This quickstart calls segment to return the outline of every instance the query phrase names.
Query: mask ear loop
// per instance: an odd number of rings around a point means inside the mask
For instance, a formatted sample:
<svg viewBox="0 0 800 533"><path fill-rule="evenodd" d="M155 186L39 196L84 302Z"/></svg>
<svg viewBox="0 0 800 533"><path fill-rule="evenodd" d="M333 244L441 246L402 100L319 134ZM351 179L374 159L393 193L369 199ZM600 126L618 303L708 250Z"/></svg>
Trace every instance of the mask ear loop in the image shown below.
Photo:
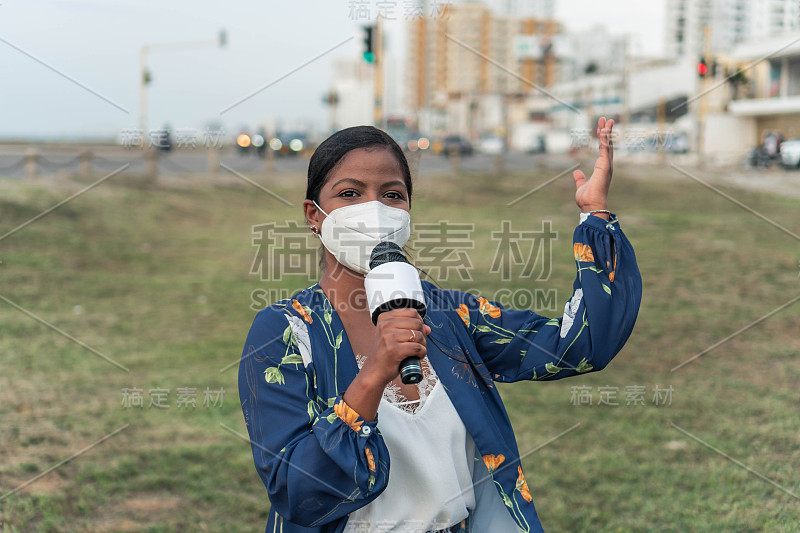
<svg viewBox="0 0 800 533"><path fill-rule="evenodd" d="M312 200L312 201L317 208L327 216L325 217L329 216L328 213L327 213L318 205L316 201Z"/></svg>
<svg viewBox="0 0 800 533"><path fill-rule="evenodd" d="M317 230L315 225L312 229L312 231L315 237L322 238L320 237L321 229L321 225L320 223L320 228L318 229ZM317 202L312 199L312 201L317 208L318 209L326 215L327 218L328 214L317 204Z"/></svg>

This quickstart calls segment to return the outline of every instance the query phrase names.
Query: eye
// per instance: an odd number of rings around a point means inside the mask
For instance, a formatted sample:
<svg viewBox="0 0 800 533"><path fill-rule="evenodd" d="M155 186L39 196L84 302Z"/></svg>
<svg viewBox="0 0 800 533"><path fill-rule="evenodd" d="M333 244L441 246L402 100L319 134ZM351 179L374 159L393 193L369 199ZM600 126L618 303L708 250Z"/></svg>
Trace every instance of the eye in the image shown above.
<svg viewBox="0 0 800 533"><path fill-rule="evenodd" d="M358 194L356 193L358 192L352 189L348 189L341 192L340 192L338 196L347 197L352 197L352 195L348 193Z"/></svg>
<svg viewBox="0 0 800 533"><path fill-rule="evenodd" d="M404 197L401 193L394 191L390 192L389 192L384 196L389 196L390 198L395 199L401 200L405 198Z"/></svg>

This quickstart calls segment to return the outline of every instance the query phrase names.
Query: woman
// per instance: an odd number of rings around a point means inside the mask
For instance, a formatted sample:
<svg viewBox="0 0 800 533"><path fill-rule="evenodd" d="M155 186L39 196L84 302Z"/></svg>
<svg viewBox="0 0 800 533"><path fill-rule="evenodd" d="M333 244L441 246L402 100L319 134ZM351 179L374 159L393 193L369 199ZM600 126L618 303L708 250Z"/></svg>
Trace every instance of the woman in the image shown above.
<svg viewBox="0 0 800 533"><path fill-rule="evenodd" d="M258 312L248 336L239 369L240 398L257 469L272 501L266 531L338 533L385 531L524 532L542 531L521 465L513 431L494 382L550 380L603 369L625 343L632 330L641 299L641 281L632 247L605 204L612 173L612 120L599 119L600 153L590 180L580 170L573 173L581 221L574 233L574 250L578 271L573 294L561 319L548 319L529 310L514 310L461 291L441 289L423 279L422 284L428 310L423 320L413 308L383 312L374 326L365 302L364 280L372 247L385 239L403 247L409 235L412 182L403 150L385 132L367 126L345 129L324 140L310 160L304 212L312 232L323 240L325 268L319 282ZM400 362L411 355L419 358L425 379L417 384L404 384L399 377Z"/></svg>

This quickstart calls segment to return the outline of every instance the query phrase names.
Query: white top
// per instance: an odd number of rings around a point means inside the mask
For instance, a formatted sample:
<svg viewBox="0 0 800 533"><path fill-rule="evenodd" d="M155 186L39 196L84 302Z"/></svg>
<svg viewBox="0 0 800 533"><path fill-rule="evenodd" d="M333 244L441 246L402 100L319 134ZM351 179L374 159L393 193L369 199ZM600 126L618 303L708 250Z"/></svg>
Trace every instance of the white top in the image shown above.
<svg viewBox="0 0 800 533"><path fill-rule="evenodd" d="M419 400L408 400L401 390L399 385L392 382L388 383L383 392L383 397L390 403L409 413L415 413L424 403L436 384L438 380L436 373L426 356L419 361L427 363L423 368L423 379L417 385ZM359 353L355 356L359 370L363 367L366 357Z"/></svg>
<svg viewBox="0 0 800 533"><path fill-rule="evenodd" d="M389 480L386 488L374 501L350 514L344 533L360 533L414 531L424 532L447 528L467 518L475 503L472 477L474 465L475 444L438 378L430 393L415 413L406 412L383 397L378 408L379 428L389 452L390 462Z"/></svg>

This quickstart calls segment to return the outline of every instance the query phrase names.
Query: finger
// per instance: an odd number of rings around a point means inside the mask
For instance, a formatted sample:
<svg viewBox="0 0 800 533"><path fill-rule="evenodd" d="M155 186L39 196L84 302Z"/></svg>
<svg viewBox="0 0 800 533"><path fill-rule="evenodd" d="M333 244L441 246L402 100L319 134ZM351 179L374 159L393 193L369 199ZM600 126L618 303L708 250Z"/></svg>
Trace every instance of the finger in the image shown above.
<svg viewBox="0 0 800 533"><path fill-rule="evenodd" d="M418 330L406 328L407 329L399 329L393 332L393 338L399 342L416 343L425 342L425 337L424 333Z"/></svg>
<svg viewBox="0 0 800 533"><path fill-rule="evenodd" d="M403 348L399 353L397 361L398 363L402 362L406 358L412 356L422 359L427 355L427 347L420 344L415 343L413 344L406 344Z"/></svg>
<svg viewBox="0 0 800 533"><path fill-rule="evenodd" d="M586 183L586 178L583 172L579 170L577 170L573 172L573 177L575 181L576 187L576 188L580 188L582 186Z"/></svg>
<svg viewBox="0 0 800 533"><path fill-rule="evenodd" d="M395 309L381 313L378 318L378 323L391 320L398 318L409 318L416 319L421 321L421 318L419 314L416 309L410 308L398 308L400 309Z"/></svg>
<svg viewBox="0 0 800 533"><path fill-rule="evenodd" d="M412 307L403 307L399 309L393 309L380 314L381 317L393 318L398 317L415 318L418 320L422 320L422 316L421 318L418 311Z"/></svg>
<svg viewBox="0 0 800 533"><path fill-rule="evenodd" d="M381 317L382 316L387 315L395 317L413 317L420 318L419 314L417 310L413 308L398 308L382 313Z"/></svg>
<svg viewBox="0 0 800 533"><path fill-rule="evenodd" d="M610 169L610 158L611 158L609 128L604 128L599 130L599 154L595 165L595 169L606 170ZM605 123L607 126L608 122Z"/></svg>
<svg viewBox="0 0 800 533"><path fill-rule="evenodd" d="M424 325L425 331L425 335L430 335L432 331L432 329L430 326L426 325Z"/></svg>
<svg viewBox="0 0 800 533"><path fill-rule="evenodd" d="M611 146L612 138L611 136L614 123L613 119L609 119L605 124L605 127L603 128L604 136L607 145Z"/></svg>
<svg viewBox="0 0 800 533"><path fill-rule="evenodd" d="M610 168L610 161L608 155L608 151L602 147L600 153L595 161L594 170L606 173ZM592 175L594 176L597 174L593 173Z"/></svg>
<svg viewBox="0 0 800 533"><path fill-rule="evenodd" d="M408 330L404 332L397 332L392 338L394 343L396 344L400 354L408 354L409 352L413 353L417 351L419 346L426 351L427 344L425 336L416 332L414 341L410 339Z"/></svg>
<svg viewBox="0 0 800 533"><path fill-rule="evenodd" d="M598 126L600 143L601 148L607 147L608 143L609 137L608 135L610 131L609 126L614 123L612 119L606 120L605 117L601 117L598 122Z"/></svg>
<svg viewBox="0 0 800 533"><path fill-rule="evenodd" d="M395 318L388 321L386 326L392 330L404 330L407 334L409 329L423 333L424 331L424 324L421 319L417 318L399 317L401 318Z"/></svg>

